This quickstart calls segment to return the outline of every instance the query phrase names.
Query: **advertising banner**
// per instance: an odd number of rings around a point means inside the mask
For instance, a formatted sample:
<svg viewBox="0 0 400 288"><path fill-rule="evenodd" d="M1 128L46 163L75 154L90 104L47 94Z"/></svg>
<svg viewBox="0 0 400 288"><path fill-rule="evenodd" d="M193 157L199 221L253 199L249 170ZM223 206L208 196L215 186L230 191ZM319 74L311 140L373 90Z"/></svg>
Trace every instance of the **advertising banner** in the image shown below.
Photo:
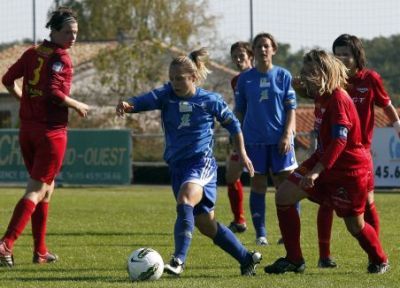
<svg viewBox="0 0 400 288"><path fill-rule="evenodd" d="M374 163L375 183L375 187L400 187L400 139L396 134L394 128L375 128L372 146L373 159Z"/></svg>
<svg viewBox="0 0 400 288"><path fill-rule="evenodd" d="M70 129L68 132L68 143L61 172L56 179L57 184L130 184L132 175L131 167L132 143L130 130L110 130L88 129ZM20 152L17 129L0 129L0 183L13 183L26 182L28 178L28 174L24 165Z"/></svg>

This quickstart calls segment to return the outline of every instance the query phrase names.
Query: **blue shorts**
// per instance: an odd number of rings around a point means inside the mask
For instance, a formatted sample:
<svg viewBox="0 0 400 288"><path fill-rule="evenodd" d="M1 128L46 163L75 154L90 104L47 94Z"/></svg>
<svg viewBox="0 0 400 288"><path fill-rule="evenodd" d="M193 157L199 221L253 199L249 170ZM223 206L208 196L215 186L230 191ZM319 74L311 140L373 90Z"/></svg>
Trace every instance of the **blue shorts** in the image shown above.
<svg viewBox="0 0 400 288"><path fill-rule="evenodd" d="M182 160L178 163L169 166L171 175L172 187L175 198L176 200L181 186L188 182L198 184L203 187L203 196L201 201L194 208L194 215L197 215L205 213L209 213L214 209L217 196L217 165L215 159L212 157L203 157L199 158L194 158Z"/></svg>
<svg viewBox="0 0 400 288"><path fill-rule="evenodd" d="M285 171L293 170L298 167L295 155L294 147L295 146L291 145L291 149L288 153L283 155L279 153L278 145L254 144L249 144L251 145L246 145L246 149L248 156L252 162L256 173L261 174L266 174L270 171L275 174L280 172Z"/></svg>

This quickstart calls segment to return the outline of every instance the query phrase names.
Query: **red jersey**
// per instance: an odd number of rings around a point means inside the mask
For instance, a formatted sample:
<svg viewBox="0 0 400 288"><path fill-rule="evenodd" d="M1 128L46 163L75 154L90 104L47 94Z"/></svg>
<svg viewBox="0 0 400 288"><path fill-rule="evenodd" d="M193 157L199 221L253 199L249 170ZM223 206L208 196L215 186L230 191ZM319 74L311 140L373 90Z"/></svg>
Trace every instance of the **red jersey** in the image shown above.
<svg viewBox="0 0 400 288"><path fill-rule="evenodd" d="M368 157L361 141L362 140L359 117L355 106L352 100L344 90L336 89L330 97L325 95L316 97L315 113L316 119L315 127L317 128L318 136L318 147L314 155L324 165L325 169L331 172L337 172L341 173L350 170L364 168L368 165ZM337 127L345 127L348 131L337 132Z"/></svg>
<svg viewBox="0 0 400 288"><path fill-rule="evenodd" d="M362 141L366 149L370 149L372 141L374 124L374 105L383 108L391 103L390 98L384 88L382 80L379 74L373 70L363 69L348 80L349 85L347 89L349 94L356 106L361 123Z"/></svg>
<svg viewBox="0 0 400 288"><path fill-rule="evenodd" d="M233 91L237 90L236 89L237 82L240 75L239 73L238 75L234 76L231 80L231 86Z"/></svg>
<svg viewBox="0 0 400 288"><path fill-rule="evenodd" d="M68 107L60 105L69 94L71 86L73 70L71 60L66 50L53 43L45 40L42 44L30 48L24 52L20 59L12 65L3 77L2 81L5 86L12 86L16 79L23 77L22 97L20 104L20 110L21 128L36 128L57 129L66 127L68 120Z"/></svg>

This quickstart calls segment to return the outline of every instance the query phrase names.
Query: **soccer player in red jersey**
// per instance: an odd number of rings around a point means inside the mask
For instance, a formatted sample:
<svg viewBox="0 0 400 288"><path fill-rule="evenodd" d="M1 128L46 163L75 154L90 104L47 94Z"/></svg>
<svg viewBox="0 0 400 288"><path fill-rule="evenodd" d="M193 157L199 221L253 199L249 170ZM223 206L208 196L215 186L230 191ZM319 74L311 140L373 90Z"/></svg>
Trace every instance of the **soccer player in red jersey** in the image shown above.
<svg viewBox="0 0 400 288"><path fill-rule="evenodd" d="M344 63L348 70L348 85L346 89L353 101L357 109L361 124L362 144L370 152L374 126L374 107L377 106L381 108L400 137L400 122L396 110L392 104L390 98L383 85L381 77L376 71L366 68L366 55L361 40L355 36L347 34L342 34L334 41L332 49L335 56ZM337 266L330 254L330 243L333 215L333 210L328 207L320 206L317 220L320 258L317 266L323 268L332 268ZM364 214L364 218L375 230L378 235L380 231L379 218L374 201L374 174L371 153L368 153L370 161L370 168L368 182L368 199Z"/></svg>
<svg viewBox="0 0 400 288"><path fill-rule="evenodd" d="M382 248L379 238L374 228L364 220L364 212L367 199L367 182L369 170L368 165L370 161L362 142L361 125L355 105L345 90L347 74L347 69L342 62L332 55L322 50L313 49L304 56L301 78L309 95L315 95L315 124L318 134L318 148L279 188L276 195L276 201L278 220L286 251L286 257L280 258L272 264L265 267L265 273L278 274L289 272L304 272L305 264L300 245L300 219L295 207L295 202L308 198L320 204L332 207L338 216L344 218L347 229L358 241L363 250L367 253L370 260L368 267L368 273L384 273L389 269L388 259Z"/></svg>
<svg viewBox="0 0 400 288"><path fill-rule="evenodd" d="M243 202L244 195L243 190L243 186L240 178L242 174L243 168L239 160L239 156L235 150L231 150L226 162L226 174L225 176L227 185L229 201L230 201L231 210L234 216L234 220L230 224L228 228L235 233L241 233L246 231L247 227L244 213ZM231 45L231 49L230 52L232 61L236 66L240 72L247 70L253 66L253 55L250 43L239 41ZM231 79L231 86L234 92L240 73Z"/></svg>
<svg viewBox="0 0 400 288"><path fill-rule="evenodd" d="M46 227L50 199L54 189L54 180L61 167L67 143L67 136L68 108L72 108L78 112L80 116L86 117L89 109L88 105L73 99L69 96L73 73L71 60L67 51L75 42L78 30L77 20L73 11L65 7L61 7L52 13L46 28L50 28L50 41L45 41L41 44L30 48L13 64L2 78L2 82L10 93L20 102L20 124L19 141L23 158L30 177L28 181L25 193L16 205L7 229L0 241L0 266L12 267L14 264L12 251L14 243L23 231L30 219L31 221L34 244L33 263L48 263L57 261L57 255L49 252L45 243ZM23 85L21 89L14 80L23 77Z"/></svg>

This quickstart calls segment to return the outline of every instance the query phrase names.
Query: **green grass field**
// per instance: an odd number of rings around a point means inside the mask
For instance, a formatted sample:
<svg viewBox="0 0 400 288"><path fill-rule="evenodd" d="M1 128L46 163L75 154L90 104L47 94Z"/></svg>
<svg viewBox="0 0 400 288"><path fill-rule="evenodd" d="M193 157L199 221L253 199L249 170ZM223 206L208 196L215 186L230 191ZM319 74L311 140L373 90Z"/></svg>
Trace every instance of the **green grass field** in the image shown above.
<svg viewBox="0 0 400 288"><path fill-rule="evenodd" d="M322 270L317 268L316 205L306 200L302 202L302 245L307 267L304 274L289 274L273 276L264 273L262 268L284 254L284 246L276 244L279 234L272 193L267 194L267 223L269 246L260 248L255 246L253 228L238 237L250 250L257 249L262 253L264 258L255 277L249 278L240 276L239 265L229 256L212 244L210 240L196 231L189 254L184 274L178 278L164 275L160 280L153 282L132 283L128 281L126 269L126 260L131 251L140 247L151 247L157 250L167 262L173 250L173 236L172 231L175 219L175 202L168 186L132 186L128 187L77 188L58 188L53 198L48 227L48 247L60 256L60 261L51 265L32 265L32 240L30 224L15 245L14 250L16 266L12 269L0 268L0 287L191 287L294 287L298 288L313 287L400 287L399 256L399 240L400 222L397 218L400 205L400 193L380 193L376 195L376 201L381 217L382 231L381 235L384 247L390 258L391 272L381 275L369 275L366 271L367 257L352 237L346 232L343 221L335 217L332 244L332 252L340 267L333 270ZM0 234L4 233L15 204L23 192L23 188L0 188ZM216 212L218 220L226 224L230 222L231 215L225 187L220 188ZM246 193L245 204L248 221L248 194Z"/></svg>

